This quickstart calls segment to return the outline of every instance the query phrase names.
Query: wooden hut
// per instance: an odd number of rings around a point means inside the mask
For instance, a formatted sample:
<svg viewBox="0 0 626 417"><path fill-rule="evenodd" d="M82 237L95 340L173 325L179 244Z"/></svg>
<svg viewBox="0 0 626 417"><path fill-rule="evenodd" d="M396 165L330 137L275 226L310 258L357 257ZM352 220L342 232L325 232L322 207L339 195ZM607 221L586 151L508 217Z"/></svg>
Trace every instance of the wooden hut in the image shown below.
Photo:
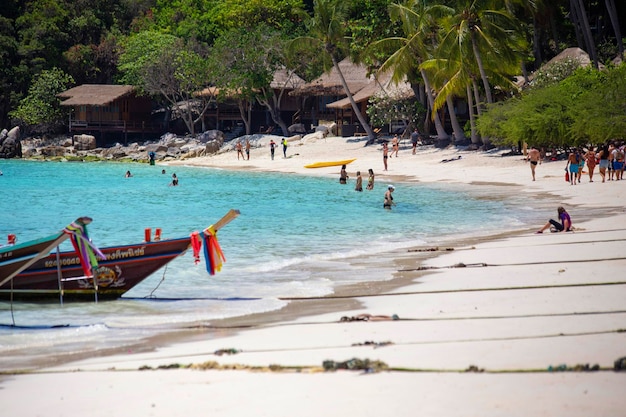
<svg viewBox="0 0 626 417"><path fill-rule="evenodd" d="M108 138L117 139L122 138L126 143L129 134L139 135L152 134L160 134L164 132L163 124L153 122L151 118L153 102L147 97L137 95L135 87L128 85L106 85L84 84L58 94L60 98L64 99L60 104L71 109L69 120L69 130L71 134L84 133L93 135L104 143Z"/></svg>
<svg viewBox="0 0 626 417"><path fill-rule="evenodd" d="M350 105L339 108L329 106L330 104L347 97L338 72L334 67L328 72L323 74L318 78L295 89L289 94L305 97L302 113L302 118L310 121L314 124L319 124L319 120L333 121L340 125L350 125L354 128L346 126L346 130L356 130L356 117ZM354 63L348 57L338 64L350 92L354 95L373 82L375 77L369 75L366 66ZM366 116L367 100L360 103L360 111Z"/></svg>

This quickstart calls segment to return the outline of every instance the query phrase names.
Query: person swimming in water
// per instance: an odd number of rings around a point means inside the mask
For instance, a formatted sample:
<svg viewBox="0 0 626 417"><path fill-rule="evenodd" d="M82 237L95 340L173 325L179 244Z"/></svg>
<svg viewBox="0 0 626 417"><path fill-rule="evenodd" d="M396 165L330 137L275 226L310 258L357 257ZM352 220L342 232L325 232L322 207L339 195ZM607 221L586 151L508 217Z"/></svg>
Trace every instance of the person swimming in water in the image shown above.
<svg viewBox="0 0 626 417"><path fill-rule="evenodd" d="M384 202L383 207L386 209L391 210L392 205L395 205L392 194L395 189L394 185L389 185L384 197Z"/></svg>

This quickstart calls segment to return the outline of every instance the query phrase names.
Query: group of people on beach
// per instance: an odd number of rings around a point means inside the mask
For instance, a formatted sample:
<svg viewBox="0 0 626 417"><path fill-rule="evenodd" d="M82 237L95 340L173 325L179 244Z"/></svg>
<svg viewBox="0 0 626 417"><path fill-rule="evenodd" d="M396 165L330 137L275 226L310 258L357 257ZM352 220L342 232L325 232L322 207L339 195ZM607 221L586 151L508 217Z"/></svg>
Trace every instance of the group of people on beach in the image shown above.
<svg viewBox="0 0 626 417"><path fill-rule="evenodd" d="M390 210L393 205L395 205L392 194L395 189L394 185L389 185L385 194L384 199L383 207ZM368 180L366 188L368 190L373 190L374 186L375 178L374 170L370 168L368 171ZM347 180L349 179L346 168L346 164L343 164L340 171L339 184L347 184ZM359 192L363 192L361 171L356 171L355 191Z"/></svg>
<svg viewBox="0 0 626 417"><path fill-rule="evenodd" d="M594 182L595 167L599 166L599 173L602 178L602 182L622 180L625 166L625 156L626 152L625 145L612 142L610 142L596 148L592 147L588 149L573 148L569 151L565 168L565 178L572 186L581 183L582 175L586 165L589 178L589 182ZM526 160L530 162L531 173L533 181L535 181L535 170L537 165L541 163L544 158L543 154L536 148L532 146L527 155Z"/></svg>
<svg viewBox="0 0 626 417"><path fill-rule="evenodd" d="M237 159L250 160L250 155L251 147L250 140L246 138L245 143L245 147L242 141L238 141L235 145L237 152ZM275 150L278 145L273 139L270 139L269 145L270 149L270 156L272 160L274 160L275 154ZM281 142L283 153L283 157L287 158L288 141L287 138L283 138ZM243 154L245 148L245 156Z"/></svg>

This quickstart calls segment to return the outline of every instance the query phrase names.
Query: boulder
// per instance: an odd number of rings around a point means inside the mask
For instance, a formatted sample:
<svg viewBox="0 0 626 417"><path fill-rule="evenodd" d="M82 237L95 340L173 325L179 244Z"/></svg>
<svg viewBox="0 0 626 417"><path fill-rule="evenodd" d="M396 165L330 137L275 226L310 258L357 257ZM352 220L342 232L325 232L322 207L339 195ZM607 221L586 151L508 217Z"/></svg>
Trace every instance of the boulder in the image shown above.
<svg viewBox="0 0 626 417"><path fill-rule="evenodd" d="M19 142L20 130L19 126L16 126L7 132L7 137L8 139L12 139Z"/></svg>
<svg viewBox="0 0 626 417"><path fill-rule="evenodd" d="M218 141L222 143L224 142L225 136L223 132L219 130L210 130L203 132L200 136L199 134L198 140L199 142L205 144L212 141Z"/></svg>
<svg viewBox="0 0 626 417"><path fill-rule="evenodd" d="M306 133L306 129L304 125L305 124L299 123L295 124L293 124L290 126L288 128L289 133L295 134L293 133L299 133L303 134Z"/></svg>
<svg viewBox="0 0 626 417"><path fill-rule="evenodd" d="M159 152L163 153L167 151L168 147L157 143L152 143L154 144L149 144L145 146L145 150L148 154L150 152L159 153Z"/></svg>
<svg viewBox="0 0 626 417"><path fill-rule="evenodd" d="M6 136L0 142L0 158L22 158L22 149L21 144L19 138L19 128L17 126L10 130L11 131L6 132ZM2 136L4 136L4 130L3 132Z"/></svg>
<svg viewBox="0 0 626 417"><path fill-rule="evenodd" d="M66 148L62 146L54 145L49 145L51 146L47 146L40 149L41 154L46 157L61 157L65 156L66 152Z"/></svg>
<svg viewBox="0 0 626 417"><path fill-rule="evenodd" d="M73 140L74 146L76 150L92 150L96 148L96 139L93 135L81 134L79 135L74 135Z"/></svg>

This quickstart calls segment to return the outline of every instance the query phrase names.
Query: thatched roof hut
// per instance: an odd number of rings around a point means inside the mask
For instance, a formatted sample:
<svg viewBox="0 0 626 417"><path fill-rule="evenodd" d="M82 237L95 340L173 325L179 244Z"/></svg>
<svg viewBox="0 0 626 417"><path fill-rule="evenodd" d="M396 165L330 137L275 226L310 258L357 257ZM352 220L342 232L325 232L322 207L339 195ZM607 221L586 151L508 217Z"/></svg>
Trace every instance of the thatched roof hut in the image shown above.
<svg viewBox="0 0 626 417"><path fill-rule="evenodd" d="M370 97L380 94L384 94L396 97L401 97L414 94L409 83L407 82L396 84L392 81L392 74L389 72L377 76L373 76L368 79L368 84L353 95L353 99L358 103L369 100ZM327 107L337 109L346 109L352 105L347 97L340 100L327 104Z"/></svg>
<svg viewBox="0 0 626 417"><path fill-rule="evenodd" d="M275 71L273 79L270 85L271 88L278 89L286 88L287 89L296 89L301 87L307 82L300 77L296 74L285 69L280 69Z"/></svg>
<svg viewBox="0 0 626 417"><path fill-rule="evenodd" d="M337 70L333 67L330 72L326 73L309 83L304 84L292 92L291 95L306 96L342 96L346 95ZM367 68L363 65L353 63L348 57L339 63L339 67L352 94L355 94L369 84L371 80Z"/></svg>
<svg viewBox="0 0 626 417"><path fill-rule="evenodd" d="M116 100L131 94L135 92L135 87L131 85L110 85L88 84L84 84L70 89L58 94L59 98L66 99L59 103L63 106L106 106L112 103Z"/></svg>
<svg viewBox="0 0 626 417"><path fill-rule="evenodd" d="M578 61L582 67L586 67L592 64L588 54L583 50L577 47L571 47L564 50L549 61L543 65L547 66L557 62L561 62L567 59L573 59Z"/></svg>

